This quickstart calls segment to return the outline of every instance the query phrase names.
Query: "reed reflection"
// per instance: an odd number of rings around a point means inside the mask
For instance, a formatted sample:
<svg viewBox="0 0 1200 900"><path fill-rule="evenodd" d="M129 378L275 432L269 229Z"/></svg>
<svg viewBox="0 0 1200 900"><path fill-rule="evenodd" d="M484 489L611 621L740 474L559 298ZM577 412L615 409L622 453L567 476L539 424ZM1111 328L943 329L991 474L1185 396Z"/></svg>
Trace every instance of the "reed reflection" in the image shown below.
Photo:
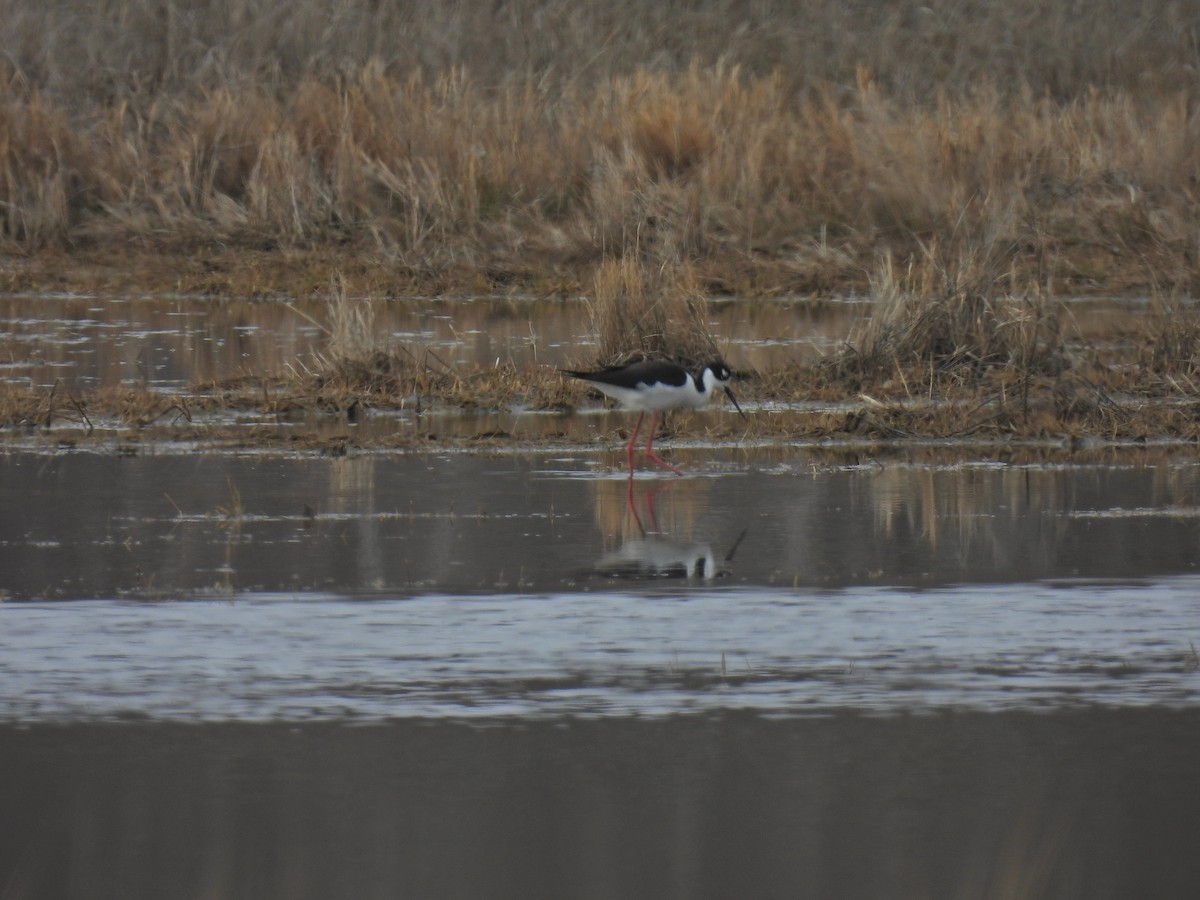
<svg viewBox="0 0 1200 900"><path fill-rule="evenodd" d="M781 532L806 537L790 542L786 567L801 574L817 557L822 568L851 578L868 577L873 581L931 582L1030 579L1067 576L1122 577L1145 572L1148 564L1192 567L1200 537L1200 485L1195 464L1177 465L1160 458L1134 460L1124 456L1122 466L1103 463L1066 466L1052 462L1007 463L989 460L943 464L899 459L814 467L811 487L799 493L808 498L785 509Z"/></svg>

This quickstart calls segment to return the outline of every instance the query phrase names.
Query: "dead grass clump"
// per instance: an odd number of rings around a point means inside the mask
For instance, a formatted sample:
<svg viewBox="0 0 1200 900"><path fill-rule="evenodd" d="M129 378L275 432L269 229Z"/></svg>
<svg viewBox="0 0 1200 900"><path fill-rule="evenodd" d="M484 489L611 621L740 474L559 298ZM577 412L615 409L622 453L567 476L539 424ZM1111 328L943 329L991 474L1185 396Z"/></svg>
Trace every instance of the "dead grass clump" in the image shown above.
<svg viewBox="0 0 1200 900"><path fill-rule="evenodd" d="M69 196L74 193L72 156L75 151L75 134L63 112L35 91L27 91L19 76L6 66L0 66L0 226L0 239L17 242L33 249L59 240L68 234L71 223Z"/></svg>
<svg viewBox="0 0 1200 900"><path fill-rule="evenodd" d="M1187 303L1178 296L1155 293L1151 299L1148 333L1139 337L1137 367L1144 374L1139 380L1144 382L1152 380L1164 383L1174 390L1195 396L1200 375L1200 312L1194 303Z"/></svg>
<svg viewBox="0 0 1200 900"><path fill-rule="evenodd" d="M349 296L343 281L339 278L332 287L327 304L327 323L317 323L327 335L326 347L307 364L297 364L297 371L303 381L312 385L315 391L327 400L331 397L402 397L417 390L420 371L411 355L381 338L375 327L375 308L370 302Z"/></svg>
<svg viewBox="0 0 1200 900"><path fill-rule="evenodd" d="M360 360L370 358L387 349L385 341L381 341L375 326L375 305L364 300L353 298L348 295L344 281L339 277L333 288L328 303L329 323L327 329L328 341L326 353L336 359Z"/></svg>
<svg viewBox="0 0 1200 900"><path fill-rule="evenodd" d="M311 395L317 408L339 411L353 410L356 404L421 407L424 403L435 402L458 406L499 406L521 394L521 379L512 368L499 366L464 374L429 348L411 349L378 334L373 303L349 296L343 282L338 280L329 294L327 323L318 323L328 336L325 348L306 362L297 361L291 368L303 392Z"/></svg>
<svg viewBox="0 0 1200 900"><path fill-rule="evenodd" d="M689 270L682 266L670 272L649 273L633 258L605 260L596 270L593 291L589 303L599 365L619 365L641 358L668 359L692 366L719 358L716 345L704 319L705 298L697 289Z"/></svg>
<svg viewBox="0 0 1200 900"><path fill-rule="evenodd" d="M308 379L319 396L326 398L343 398L349 400L366 397L383 398L399 398L411 393L416 386L416 369L411 363L392 354L376 351L366 356L350 358L344 357L322 357L318 365L307 371Z"/></svg>
<svg viewBox="0 0 1200 900"><path fill-rule="evenodd" d="M714 149L722 112L723 92L730 86L738 86L741 80L738 72L719 67L711 70L693 66L676 79L657 73L642 72L614 83L614 121L607 141L614 152L620 152L626 140L643 162L650 177L657 179L672 179L684 176L698 168Z"/></svg>
<svg viewBox="0 0 1200 900"><path fill-rule="evenodd" d="M57 421L69 416L81 422L80 405L73 401L66 391L59 391L58 385L48 391L41 391L4 384L0 388L0 424L8 427L31 428L48 428Z"/></svg>
<svg viewBox="0 0 1200 900"><path fill-rule="evenodd" d="M264 148L270 147L279 122L279 109L271 99L248 87L235 92L221 87L194 101L186 101L163 115L170 136L161 142L162 161L156 168L158 180L156 202L177 230L243 236L251 222L248 206L256 173L261 180ZM254 199L260 214L270 218L265 199L270 189L260 186ZM287 223L286 217L275 217L275 224Z"/></svg>
<svg viewBox="0 0 1200 900"><path fill-rule="evenodd" d="M108 387L81 392L68 388L60 379L47 389L29 389L6 384L0 386L0 426L51 430L65 425L85 429L89 436L100 426L116 424L124 427L143 428L162 423L192 422L193 404L188 397L164 395L160 392L122 387Z"/></svg>
<svg viewBox="0 0 1200 900"><path fill-rule="evenodd" d="M914 265L903 275L897 275L890 256L885 255L873 280L875 310L851 337L847 349L830 360L827 367L836 378L861 384L899 381L912 393L932 388L934 381L975 382L987 371L1003 370L1011 380L1056 374L1066 369L1062 321L1041 296L997 296L994 261L968 256L955 257L953 270L941 261L933 248L919 271Z"/></svg>
<svg viewBox="0 0 1200 900"><path fill-rule="evenodd" d="M246 202L247 224L251 227L279 235L284 241L297 242L324 229L330 221L332 202L324 181L314 170L314 160L303 153L294 133L281 131L272 135L260 146L258 157L248 177L246 187Z"/></svg>

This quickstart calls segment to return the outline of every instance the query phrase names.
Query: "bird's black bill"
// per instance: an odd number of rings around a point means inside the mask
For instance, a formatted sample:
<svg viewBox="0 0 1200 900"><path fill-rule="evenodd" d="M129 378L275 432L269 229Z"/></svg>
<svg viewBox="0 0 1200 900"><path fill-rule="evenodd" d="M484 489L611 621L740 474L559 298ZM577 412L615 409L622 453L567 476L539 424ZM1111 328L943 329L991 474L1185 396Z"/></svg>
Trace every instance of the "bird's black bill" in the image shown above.
<svg viewBox="0 0 1200 900"><path fill-rule="evenodd" d="M728 386L724 386L724 390L736 409L743 418L748 418L746 414L742 410L739 405L731 390Z"/></svg>

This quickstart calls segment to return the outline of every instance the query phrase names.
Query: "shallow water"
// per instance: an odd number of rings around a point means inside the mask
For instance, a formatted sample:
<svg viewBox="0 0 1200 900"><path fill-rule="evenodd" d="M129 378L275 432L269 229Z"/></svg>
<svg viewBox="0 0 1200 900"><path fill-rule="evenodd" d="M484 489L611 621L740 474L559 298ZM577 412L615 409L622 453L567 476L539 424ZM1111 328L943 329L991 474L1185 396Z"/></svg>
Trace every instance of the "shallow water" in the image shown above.
<svg viewBox="0 0 1200 900"><path fill-rule="evenodd" d="M173 391L244 372L275 373L312 363L313 355L327 349L333 325L329 301L318 299L280 301L224 300L190 297L104 297L0 296L0 380L47 389L60 379L69 387L88 388L123 385ZM476 299L351 300L352 308L365 312L372 338L388 348L434 366L551 365L587 357L591 330L589 306L581 299L556 301L484 297ZM839 342L867 306L854 301L817 303L796 299L751 304L715 303L709 310L711 332L721 335L722 349L743 368L765 367L793 360L815 358Z"/></svg>
<svg viewBox="0 0 1200 900"><path fill-rule="evenodd" d="M1200 797L1194 751L1200 736L1197 460L1184 455L1119 455L1103 465L940 461L901 454L872 460L794 450L674 449L691 477L626 481L607 454L390 454L339 458L11 453L0 460L0 766L13 775L0 790L0 893L7 897L171 898L498 897L1189 897L1200 874Z"/></svg>
<svg viewBox="0 0 1200 900"><path fill-rule="evenodd" d="M1198 568L1200 465L1193 458L1164 456L1130 465L939 463L897 457L856 462L802 453L693 450L675 456L693 467L690 478L625 477L588 455L363 455L339 459L13 454L2 462L4 519L0 531L4 626L0 634L0 718L20 720L146 716L181 720L620 715L746 709L789 715L836 709L884 712L946 708L1043 709L1089 705L1192 707L1200 700L1200 575Z"/></svg>
<svg viewBox="0 0 1200 900"><path fill-rule="evenodd" d="M314 355L327 350L334 327L331 304L325 299L256 300L191 297L94 297L39 295L0 295L0 381L44 389L61 380L69 390L125 385L179 392L193 385L245 373L272 374L312 364ZM482 297L446 300L433 298L350 300L351 307L365 315L373 338L397 354L407 353L439 370L446 365L476 367L510 364L521 370L533 364L559 365L592 357L590 308L584 299L550 300ZM840 348L871 305L862 298L820 300L798 297L751 302L714 302L708 307L707 324L729 362L740 371L765 370L797 362L812 362ZM1137 298L1081 298L1064 302L1075 340L1120 359L1138 346L1147 304Z"/></svg>

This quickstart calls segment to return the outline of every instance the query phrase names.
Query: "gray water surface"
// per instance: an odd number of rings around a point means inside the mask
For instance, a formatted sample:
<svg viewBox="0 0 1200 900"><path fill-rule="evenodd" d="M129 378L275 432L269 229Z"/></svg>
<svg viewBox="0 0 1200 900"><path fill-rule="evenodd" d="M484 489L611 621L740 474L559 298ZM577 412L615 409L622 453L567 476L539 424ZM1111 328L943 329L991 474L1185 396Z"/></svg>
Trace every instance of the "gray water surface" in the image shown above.
<svg viewBox="0 0 1200 900"><path fill-rule="evenodd" d="M0 606L0 719L23 721L144 717L188 721L660 715L739 708L790 716L848 709L877 713L935 709L1040 710L1092 706L1193 708L1200 697L1197 463L1188 457L1147 457L1123 464L939 463L904 457L851 461L800 453L697 452L677 456L693 466L689 478L625 477L594 458L535 455L368 455L338 459L13 454L3 460L0 570L8 603Z"/></svg>
<svg viewBox="0 0 1200 900"><path fill-rule="evenodd" d="M1192 898L1200 872L1196 748L1200 717L1191 711L1093 710L1046 714L1016 712L913 716L837 715L783 719L743 714L492 722L484 728L442 719L406 720L356 727L333 723L246 724L96 723L0 728L0 757L9 773L0 789L0 883L12 897L148 898L477 898L814 898L1082 898Z"/></svg>
<svg viewBox="0 0 1200 900"><path fill-rule="evenodd" d="M607 453L386 454L338 458L8 453L0 462L0 768L0 896L116 898L541 897L656 898L881 897L1062 898L1192 897L1199 874L1200 603L1198 463L1189 453L1120 452L1101 460L945 460L925 447L881 457L792 449L673 448L689 478L625 477Z"/></svg>

